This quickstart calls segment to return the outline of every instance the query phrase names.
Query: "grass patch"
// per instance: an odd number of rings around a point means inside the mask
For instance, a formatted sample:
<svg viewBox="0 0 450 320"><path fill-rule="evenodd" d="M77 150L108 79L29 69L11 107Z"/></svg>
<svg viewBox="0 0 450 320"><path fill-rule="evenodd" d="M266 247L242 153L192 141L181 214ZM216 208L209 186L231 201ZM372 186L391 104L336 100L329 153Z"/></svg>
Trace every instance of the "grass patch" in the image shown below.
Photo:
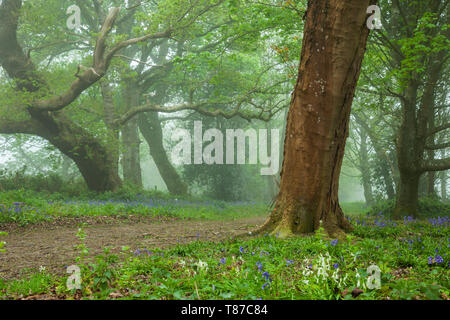
<svg viewBox="0 0 450 320"><path fill-rule="evenodd" d="M11 223L17 223L22 226L45 221L50 221L57 218L74 217L118 216L126 218L131 215L136 215L144 217L171 217L187 219L225 220L264 215L268 213L268 206L262 203L248 202L228 202L212 200L145 197L141 195L135 195L133 199L123 199L119 197L108 200L98 199L94 200L86 199L50 200L39 194L33 192L9 191L0 193L0 224Z"/></svg>

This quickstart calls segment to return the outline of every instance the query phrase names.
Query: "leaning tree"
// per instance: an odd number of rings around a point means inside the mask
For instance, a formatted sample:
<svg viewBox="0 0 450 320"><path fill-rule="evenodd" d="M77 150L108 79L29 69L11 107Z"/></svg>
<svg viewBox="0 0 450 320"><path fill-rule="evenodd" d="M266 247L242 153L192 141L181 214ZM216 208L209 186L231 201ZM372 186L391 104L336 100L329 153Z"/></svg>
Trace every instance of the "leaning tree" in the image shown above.
<svg viewBox="0 0 450 320"><path fill-rule="evenodd" d="M83 14L81 32L68 32L65 28L65 1L39 1L5 0L0 3L0 65L6 76L0 78L0 134L16 134L20 133L38 136L46 140L75 162L90 189L101 192L116 189L121 183L118 173L118 132L131 120L144 113L194 111L204 115L229 117L238 116L248 119L259 118L268 119L280 109L265 105L260 97L266 94L273 82L260 84L258 75L269 72L257 72L241 91L221 101L199 98L195 91L192 99L160 99L152 94L150 101L135 101L126 103L130 108L114 115L113 85L110 74L118 59L138 60L140 65L154 64L153 59L145 59L144 49L169 40L173 43L189 41L190 37L207 39L210 33L217 33L215 41L199 45L210 49L217 44L223 44L222 55L229 53L236 42L222 40L232 38L254 37L246 28L237 28L243 35L238 34L234 29L230 34L220 29L229 22L211 23L219 7L225 17L229 16L229 3L225 0L205 0L192 2L188 0L162 0L153 8L154 4L147 1L140 2L136 26L130 34L122 33L130 15L137 14L135 7L115 7L108 11L102 10L121 1L76 1L84 13L94 10L97 14ZM100 84L103 101L103 121L109 134L105 136L103 127L99 130L89 127L88 115L97 113L90 105L87 109L81 105L83 101L92 101L91 96L95 96ZM143 91L132 95L155 92L159 84L155 76L165 64L143 70ZM162 148L162 133L159 121L156 117L153 122L158 126L146 126L155 130L149 134L160 144L150 148L154 151ZM239 11L237 7L229 24L239 19ZM165 175L172 181L175 172L174 168ZM125 50L133 46L143 45L143 50ZM41 17L49 10L55 10L55 15ZM69 63L61 68L62 60ZM43 24L34 23L38 17ZM81 60L78 69L74 62ZM197 92L203 88L197 85ZM246 26L252 25L246 21ZM56 47L60 49L51 52Z"/></svg>

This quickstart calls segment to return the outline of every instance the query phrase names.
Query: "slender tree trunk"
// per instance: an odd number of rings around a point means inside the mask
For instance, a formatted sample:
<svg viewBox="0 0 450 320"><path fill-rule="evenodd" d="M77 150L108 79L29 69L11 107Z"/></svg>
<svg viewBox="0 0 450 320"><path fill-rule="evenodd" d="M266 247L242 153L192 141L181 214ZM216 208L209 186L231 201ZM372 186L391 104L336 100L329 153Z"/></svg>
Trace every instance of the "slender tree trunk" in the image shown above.
<svg viewBox="0 0 450 320"><path fill-rule="evenodd" d="M119 149L119 131L118 127L115 122L116 117L117 117L114 103L112 90L111 85L104 80L100 81L100 87L102 95L103 101L104 119L105 125L107 129L107 138L106 146L111 156L112 168L118 176L120 150Z"/></svg>
<svg viewBox="0 0 450 320"><path fill-rule="evenodd" d="M364 194L367 206L371 206L374 203L372 190L371 179L370 169L368 160L367 139L367 135L365 131L361 128L360 133L361 142L360 147L360 166L361 171Z"/></svg>
<svg viewBox="0 0 450 320"><path fill-rule="evenodd" d="M138 129L137 124L137 119L131 119L123 126L122 131L122 144L123 148L122 157L122 165L124 182L128 182L140 187L142 187L142 176L140 162L140 142Z"/></svg>
<svg viewBox="0 0 450 320"><path fill-rule="evenodd" d="M436 197L436 192L435 185L436 175L434 171L429 171L431 172L427 172L426 179L427 177L427 186L426 195L429 197ZM434 108L429 108L429 129L431 130L435 127L434 122L435 124L435 117ZM427 160L433 160L435 157L435 151L433 150L428 150L427 153ZM433 143L434 145L434 137L430 137L432 138Z"/></svg>
<svg viewBox="0 0 450 320"><path fill-rule="evenodd" d="M372 136L369 132L368 135L371 141L378 158L380 161L380 172L383 178L386 189L387 199L395 199L395 191L394 186L395 184L393 180L394 171L395 168L390 166L390 160L386 152L379 144L376 140L376 138Z"/></svg>
<svg viewBox="0 0 450 320"><path fill-rule="evenodd" d="M292 98L288 115L284 149L284 156L281 176L280 191L273 212L259 232L279 233L281 237L304 233L310 233L319 227L321 220L329 235L338 236L346 230L351 230L351 225L345 218L338 201L338 189L340 173L348 130L350 111L356 84L365 50L369 30L366 24L366 9L373 2L368 0L315 0L308 3L298 78Z"/></svg>
<svg viewBox="0 0 450 320"><path fill-rule="evenodd" d="M174 194L185 195L188 191L187 185L181 180L181 178L169 160L163 145L163 136L161 124L157 112L152 112L145 114L138 115L139 128L150 149L150 154L153 159L154 160L159 172L165 183L170 193Z"/></svg>
<svg viewBox="0 0 450 320"><path fill-rule="evenodd" d="M446 202L447 200L447 171L443 171L440 173L441 185L441 198L443 202Z"/></svg>
<svg viewBox="0 0 450 320"><path fill-rule="evenodd" d="M446 170L440 172L440 176L441 198L444 203L445 202L447 201L447 182L448 170ZM440 153L441 153L441 158L444 159L446 155L446 154L445 150L442 149Z"/></svg>
<svg viewBox="0 0 450 320"><path fill-rule="evenodd" d="M376 136L373 131L369 126L358 114L359 113L354 113L354 117L361 128L369 138L377 156L380 162L380 171L384 181L387 195L388 199L394 199L395 197L394 182L392 177L394 174L394 166L390 169L391 162L386 152L380 144ZM392 170L392 172L389 171Z"/></svg>
<svg viewBox="0 0 450 320"><path fill-rule="evenodd" d="M395 184L391 176L395 173L390 173L388 164L386 162L382 162L381 167L381 173L383 177L384 183L385 181L386 191L388 199L395 199L395 193L394 184Z"/></svg>
<svg viewBox="0 0 450 320"><path fill-rule="evenodd" d="M420 177L419 181L418 192L418 196L421 197L425 197L427 194L427 176L426 174L422 174Z"/></svg>
<svg viewBox="0 0 450 320"><path fill-rule="evenodd" d="M426 193L428 197L435 197L436 195L435 183L436 181L436 173L433 171L427 173L427 193Z"/></svg>
<svg viewBox="0 0 450 320"><path fill-rule="evenodd" d="M122 146L123 150L122 155L122 165L124 181L135 185L139 187L143 187L142 180L142 175L140 163L140 140L136 116L127 122L122 128ZM138 105L139 95L132 82L128 82L125 87L124 93L126 108L131 108Z"/></svg>

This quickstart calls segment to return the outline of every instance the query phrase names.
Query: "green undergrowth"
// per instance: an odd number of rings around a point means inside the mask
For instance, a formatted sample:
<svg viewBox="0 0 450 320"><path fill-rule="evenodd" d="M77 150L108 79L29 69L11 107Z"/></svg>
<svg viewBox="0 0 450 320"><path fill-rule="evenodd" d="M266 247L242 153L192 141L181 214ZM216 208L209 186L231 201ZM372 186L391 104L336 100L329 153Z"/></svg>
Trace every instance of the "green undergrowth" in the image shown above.
<svg viewBox="0 0 450 320"><path fill-rule="evenodd" d="M419 198L418 205L418 216L424 218L430 217L445 216L450 216L450 203L441 201L437 199L427 197ZM377 215L381 213L385 216L391 216L394 210L395 206L395 200L385 200L379 202L370 208L367 212L367 214L372 215Z"/></svg>
<svg viewBox="0 0 450 320"><path fill-rule="evenodd" d="M79 290L67 288L67 276L57 276L50 274L43 268L26 279L0 281L0 297L11 299L25 297L29 295L39 295L62 299L270 299L445 299L450 296L449 248L450 244L449 218L429 221L407 220L395 224L385 217L379 216L361 221L351 219L356 231L347 235L346 240L328 239L320 229L314 236L283 239L268 235L243 239L231 239L218 243L199 241L184 244L181 238L177 245L165 250L154 248L133 248L123 247L120 254L112 254L107 247L104 253L87 262L85 255L89 252L82 229L78 233L79 243L76 248L81 252L76 262L80 269L81 286ZM373 270L379 270L379 287Z"/></svg>
<svg viewBox="0 0 450 320"><path fill-rule="evenodd" d="M161 197L157 194L136 194L132 196L121 198L121 194L105 194L93 200L88 198L73 198L65 199L53 194L53 198L49 198L42 194L24 190L0 192L0 225L6 223L17 223L22 226L52 220L56 218L77 217L119 217L126 218L131 216L152 217L169 217L185 219L200 219L217 220L243 218L267 214L268 210L267 204L246 201L238 202L227 202L209 199L177 198L170 196Z"/></svg>

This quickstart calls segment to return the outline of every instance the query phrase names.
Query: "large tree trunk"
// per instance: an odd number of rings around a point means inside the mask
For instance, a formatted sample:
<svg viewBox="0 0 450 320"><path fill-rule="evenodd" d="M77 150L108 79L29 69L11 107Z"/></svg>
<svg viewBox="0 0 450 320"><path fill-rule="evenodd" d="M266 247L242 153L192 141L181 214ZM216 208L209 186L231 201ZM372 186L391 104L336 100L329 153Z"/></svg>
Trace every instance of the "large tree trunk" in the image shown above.
<svg viewBox="0 0 450 320"><path fill-rule="evenodd" d="M150 154L155 162L159 172L165 183L170 193L174 194L185 195L188 191L187 185L182 181L178 173L169 160L163 145L163 135L160 121L157 112L152 112L145 114L138 115L138 120L139 128L150 149Z"/></svg>
<svg viewBox="0 0 450 320"><path fill-rule="evenodd" d="M32 133L40 136L47 140L51 143L63 153L74 161L87 184L89 189L98 192L112 191L117 189L121 185L121 181L118 175L114 157L108 148L103 145L100 141L80 127L76 125L61 112L51 116L46 113L32 113L33 120L31 124Z"/></svg>
<svg viewBox="0 0 450 320"><path fill-rule="evenodd" d="M298 78L292 98L288 115L280 189L274 210L265 224L261 227L260 232L279 233L281 237L304 233L310 233L319 227L321 220L324 227L330 235L337 236L352 227L345 218L338 201L338 189L340 173L348 130L349 119L351 106L369 31L366 24L366 10L373 1L365 0L315 0L308 3Z"/></svg>
<svg viewBox="0 0 450 320"><path fill-rule="evenodd" d="M418 198L419 186L420 174L413 172L408 173L410 174L404 173L400 175L400 183L396 205L393 217L397 219L401 217L410 216L417 217Z"/></svg>
<svg viewBox="0 0 450 320"><path fill-rule="evenodd" d="M417 216L417 208L421 170L420 166L423 159L423 147L421 148L417 137L416 110L417 91L419 85L416 80L410 79L405 90L405 97L402 101L402 122L398 132L397 146L398 162L398 167L400 175L396 206L393 213L393 217L398 219L403 216Z"/></svg>

